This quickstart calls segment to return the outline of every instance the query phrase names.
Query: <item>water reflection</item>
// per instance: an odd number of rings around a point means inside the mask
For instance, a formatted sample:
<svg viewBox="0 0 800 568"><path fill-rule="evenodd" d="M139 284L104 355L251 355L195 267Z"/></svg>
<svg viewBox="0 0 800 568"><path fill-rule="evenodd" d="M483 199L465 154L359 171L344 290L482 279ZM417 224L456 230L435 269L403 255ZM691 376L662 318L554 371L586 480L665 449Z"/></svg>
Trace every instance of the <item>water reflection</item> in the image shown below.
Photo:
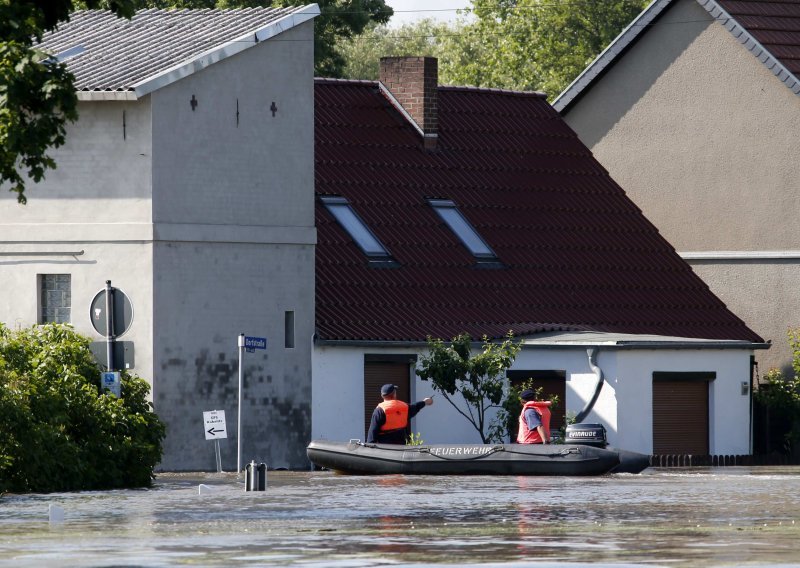
<svg viewBox="0 0 800 568"><path fill-rule="evenodd" d="M161 475L152 490L16 496L0 498L0 564L12 566L202 565L207 566L247 565L373 566L377 564L586 563L613 565L636 564L682 566L800 564L800 471L792 468L710 468L689 470L648 470L643 474L585 478L519 477L342 476L327 472L269 472L267 492L247 493L234 474ZM66 514L63 523L48 524L49 504L61 506Z"/></svg>

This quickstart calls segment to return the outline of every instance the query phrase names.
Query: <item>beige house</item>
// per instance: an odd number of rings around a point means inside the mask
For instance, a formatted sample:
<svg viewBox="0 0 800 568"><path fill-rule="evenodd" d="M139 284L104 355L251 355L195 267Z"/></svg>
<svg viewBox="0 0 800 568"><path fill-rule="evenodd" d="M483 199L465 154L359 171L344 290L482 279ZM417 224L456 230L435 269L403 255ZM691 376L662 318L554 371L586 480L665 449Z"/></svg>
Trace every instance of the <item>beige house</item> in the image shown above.
<svg viewBox="0 0 800 568"><path fill-rule="evenodd" d="M774 344L772 349L757 352L760 374L772 367L789 367L792 355L785 338L788 327L800 327L800 233L797 229L800 159L800 0L769 2L718 0L656 0L553 102L555 107L638 206L716 294L757 333Z"/></svg>

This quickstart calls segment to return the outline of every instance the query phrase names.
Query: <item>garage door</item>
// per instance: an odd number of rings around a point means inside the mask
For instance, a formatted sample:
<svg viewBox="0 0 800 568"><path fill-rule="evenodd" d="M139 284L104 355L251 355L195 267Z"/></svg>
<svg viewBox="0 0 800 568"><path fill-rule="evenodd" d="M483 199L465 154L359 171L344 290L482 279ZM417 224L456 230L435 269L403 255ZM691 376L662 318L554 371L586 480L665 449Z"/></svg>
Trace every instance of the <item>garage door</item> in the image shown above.
<svg viewBox="0 0 800 568"><path fill-rule="evenodd" d="M652 405L653 427L653 454L676 454L709 455L709 382L715 378L715 373L689 373L657 372L653 374L653 394Z"/></svg>
<svg viewBox="0 0 800 568"><path fill-rule="evenodd" d="M364 440L366 440L366 434L368 430L372 414L377 405L383 400L380 394L381 385L392 383L398 386L398 399L408 403L410 394L410 366L409 362L377 361L365 360L364 393L365 404L364 409Z"/></svg>
<svg viewBox="0 0 800 568"><path fill-rule="evenodd" d="M557 406L551 408L551 433L555 433L565 426L566 418L566 372L562 370L516 370L507 372L507 376L511 384L518 387L527 379L533 379L535 388L542 387L542 395L544 400L549 400L556 396L559 402ZM517 431L513 430L511 439L516 439ZM514 425L518 419L514 416Z"/></svg>

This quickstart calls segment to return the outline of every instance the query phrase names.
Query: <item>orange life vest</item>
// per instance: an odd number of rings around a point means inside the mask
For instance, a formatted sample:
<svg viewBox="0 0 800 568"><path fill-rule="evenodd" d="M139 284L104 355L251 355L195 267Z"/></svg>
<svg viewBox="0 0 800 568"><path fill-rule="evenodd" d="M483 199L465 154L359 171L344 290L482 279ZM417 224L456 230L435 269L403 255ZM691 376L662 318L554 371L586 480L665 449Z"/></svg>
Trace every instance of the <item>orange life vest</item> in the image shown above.
<svg viewBox="0 0 800 568"><path fill-rule="evenodd" d="M408 424L408 414L409 416L408 406L405 402L398 400L388 400L377 405L384 410L387 419L380 429L381 432L396 430L406 428Z"/></svg>
<svg viewBox="0 0 800 568"><path fill-rule="evenodd" d="M549 409L551 405L551 401L527 401L524 405L519 418L519 425L517 442L527 444L544 443L537 429L530 430L524 417L525 411L532 408L538 413L548 441L550 437L550 423L551 413Z"/></svg>

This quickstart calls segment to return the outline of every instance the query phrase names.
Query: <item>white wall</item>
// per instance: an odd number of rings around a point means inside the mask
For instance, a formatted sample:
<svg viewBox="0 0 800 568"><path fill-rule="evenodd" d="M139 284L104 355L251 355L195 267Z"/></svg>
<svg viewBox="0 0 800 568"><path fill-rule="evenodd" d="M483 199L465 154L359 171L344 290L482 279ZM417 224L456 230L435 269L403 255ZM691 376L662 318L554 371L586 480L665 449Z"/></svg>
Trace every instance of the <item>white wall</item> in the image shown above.
<svg viewBox="0 0 800 568"><path fill-rule="evenodd" d="M741 382L749 382L749 350L611 350L606 347L599 350L596 361L603 372L605 382L595 406L582 422L599 422L605 425L610 445L644 453L652 453L652 379L654 371L712 371L717 373L710 390L710 450L712 454L749 454L749 396L741 396ZM313 416L312 439L323 438L334 440L362 439L363 365L365 348L315 347L313 361L312 412ZM566 370L566 407L568 412L576 413L583 409L594 393L597 379L590 367L586 348L554 349L526 347L519 353L511 370ZM472 426L437 393L434 405L421 410L411 428L428 444L455 443L480 443L480 438ZM412 400L419 400L433 393L428 383L416 378ZM386 354L408 353L410 351L386 350Z"/></svg>

